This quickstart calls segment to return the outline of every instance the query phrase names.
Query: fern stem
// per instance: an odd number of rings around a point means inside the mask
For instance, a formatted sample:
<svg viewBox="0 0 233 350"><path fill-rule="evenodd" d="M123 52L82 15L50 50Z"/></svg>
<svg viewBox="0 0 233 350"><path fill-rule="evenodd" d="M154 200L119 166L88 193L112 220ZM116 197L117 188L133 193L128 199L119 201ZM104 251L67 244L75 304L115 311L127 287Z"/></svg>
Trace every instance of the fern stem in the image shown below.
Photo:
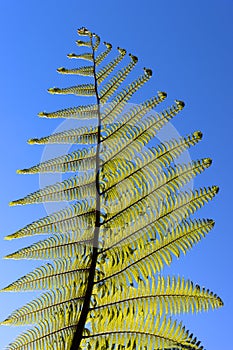
<svg viewBox="0 0 233 350"><path fill-rule="evenodd" d="M97 138L96 161L96 181L95 179L96 187L96 193L95 226L93 242L93 250L92 259L89 272L85 297L82 309L76 330L74 334L70 350L76 350L80 349L80 344L82 340L82 335L85 325L87 317L88 312L90 309L90 303L94 282L95 273L98 254L99 237L100 225L100 185L99 180L100 158L101 130L100 99L98 93L98 86L96 70L95 52L93 44L92 35L90 39L91 40L92 54L94 74L94 81L95 91L98 109L98 133Z"/></svg>

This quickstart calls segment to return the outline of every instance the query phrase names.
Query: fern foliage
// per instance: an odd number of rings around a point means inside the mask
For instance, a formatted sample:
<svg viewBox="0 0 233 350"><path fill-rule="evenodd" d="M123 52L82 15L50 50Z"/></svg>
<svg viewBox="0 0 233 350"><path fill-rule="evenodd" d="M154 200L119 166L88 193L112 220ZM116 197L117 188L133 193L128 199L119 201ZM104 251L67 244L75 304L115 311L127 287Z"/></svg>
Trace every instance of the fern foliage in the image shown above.
<svg viewBox="0 0 233 350"><path fill-rule="evenodd" d="M67 144L76 145L77 149L69 153L17 171L21 174L49 173L53 172L70 173L69 178L13 201L9 205L21 205L47 202L66 201L70 202L66 208L35 221L7 236L8 240L37 235L47 235L47 237L8 255L6 259L27 259L50 260L6 287L3 291L43 290L41 295L9 315L2 325L30 325L29 330L22 334L8 346L7 350L46 349L70 350L87 349L204 349L199 341L176 320L173 315L190 312L198 312L218 308L223 305L221 299L212 292L178 276L160 276L164 266L172 263L173 259L185 254L196 244L207 235L214 225L214 221L208 218L196 219L192 217L195 212L212 199L218 191L217 186L185 191L184 186L196 176L206 170L211 164L211 160L206 158L179 165L176 160L184 151L198 143L203 136L200 131L153 146L149 143L163 126L183 110L185 104L177 99L170 108L159 108L168 95L163 91L145 101L126 109L129 99L152 78L152 70L147 68L135 78L130 77L138 62L138 58L119 46L116 51L110 43L105 42L102 49L99 36L81 27L77 32L81 38L76 42L80 52L68 54L68 58L87 62L71 69L60 67L57 73L78 75L78 84L74 86L48 89L50 94L73 94L79 96L95 96L96 103L67 108L52 112L40 112L39 117L47 118L90 119L93 125L78 128L28 140L28 144Z"/></svg>

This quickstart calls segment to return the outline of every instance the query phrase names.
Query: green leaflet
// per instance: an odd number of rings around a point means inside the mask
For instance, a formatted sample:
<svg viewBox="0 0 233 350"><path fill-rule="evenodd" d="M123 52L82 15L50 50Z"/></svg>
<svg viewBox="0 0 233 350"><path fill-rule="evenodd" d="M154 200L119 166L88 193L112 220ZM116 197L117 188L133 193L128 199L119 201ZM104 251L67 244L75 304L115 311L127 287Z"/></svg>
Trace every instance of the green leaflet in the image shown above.
<svg viewBox="0 0 233 350"><path fill-rule="evenodd" d="M98 114L98 106L96 105L89 105L85 106L81 106L70 108L64 109L54 112L46 113L48 112L42 112L38 113L39 118L40 117L47 118L57 118L82 119L88 119L97 118Z"/></svg>
<svg viewBox="0 0 233 350"><path fill-rule="evenodd" d="M107 56L110 52L112 48L112 45L109 43L104 42L105 47L106 45L106 50L101 53L95 58L95 63L97 67ZM84 60L93 61L93 57L92 53L87 52L89 53L79 54L71 53L66 56L69 58L82 59Z"/></svg>
<svg viewBox="0 0 233 350"><path fill-rule="evenodd" d="M38 116L46 118L93 119L92 125L73 129L38 138L29 139L28 144L71 144L78 148L69 153L16 172L23 174L52 173L75 173L67 178L11 202L12 206L47 202L64 201L70 202L66 208L31 223L7 236L7 240L45 234L49 236L5 256L6 259L22 259L51 260L7 286L2 291L46 290L43 294L11 313L1 325L34 325L31 329L23 333L5 349L12 350L30 350L125 349L131 350L140 349L204 349L199 341L180 324L168 316L183 313L205 311L221 307L224 303L216 294L184 278L159 276L165 265L171 265L174 258L186 253L214 228L213 219L196 219L192 217L203 205L212 200L218 191L218 186L206 187L185 191L184 186L211 165L211 159L205 158L185 164L179 164L177 158L188 148L197 144L202 139L202 133L197 131L187 136L169 140L156 146L147 145L160 129L184 108L184 103L178 100L170 107L154 112L167 97L166 92L159 92L151 98L126 108L129 100L152 78L152 70L146 68L127 83L128 76L136 67L138 58L130 53L127 59L125 49L117 48L118 53L110 43L104 42L104 50L99 36L83 27L77 30L82 39L76 40L79 52L68 54L69 58L88 61L87 65L80 65L76 68L58 68L59 73L77 75L77 85L64 88L49 88L50 94L73 94L79 96L94 96L96 101L91 104L65 108L52 112L40 112ZM90 79L86 84L81 82L80 75ZM110 51L113 57L107 60ZM80 143L88 146L79 148Z"/></svg>
<svg viewBox="0 0 233 350"><path fill-rule="evenodd" d="M130 159L134 156L136 152L140 152L143 146L145 146L156 134L160 130L164 124L176 115L182 110L184 106L182 102L176 100L176 103L170 108L162 112L155 116L153 115L146 118L139 123L132 127L131 125L125 125L123 129L117 130L119 131L115 133L104 142L104 146L108 149L104 153L103 159L104 163L116 156L125 158Z"/></svg>
<svg viewBox="0 0 233 350"><path fill-rule="evenodd" d="M83 85L72 86L74 87L62 88L56 88L56 87L47 89L49 90L47 91L52 94L73 94L79 96L94 96L95 94L95 88L94 84L81 84Z"/></svg>
<svg viewBox="0 0 233 350"><path fill-rule="evenodd" d="M145 225L136 230L132 233L125 236L115 244L114 238L110 241L113 243L103 250L103 254L108 258L108 262L105 267L105 275L98 283L105 281L117 275L117 283L120 283L120 279L124 281L126 277L135 276L137 281L142 279L146 282L149 275L160 272L165 265L171 265L173 255L179 257L182 251L184 255L196 243L207 233L213 228L214 224L213 220L185 221L178 222L173 230L164 228L161 234L161 217L156 220L152 221L150 225ZM137 246L141 247L138 250ZM124 250L121 249L123 245ZM122 263L118 263L120 260ZM111 281L109 283L115 283Z"/></svg>
<svg viewBox="0 0 233 350"><path fill-rule="evenodd" d="M59 312L58 315L50 315L48 319L44 319L35 327L22 334L17 338L15 342L11 343L6 349L8 350L29 349L46 349L51 350L56 349L65 350L71 344L73 335L75 330L75 324L76 324L80 314L78 311L74 310L71 312L68 311L64 314Z"/></svg>
<svg viewBox="0 0 233 350"><path fill-rule="evenodd" d="M95 218L94 211L95 200L90 201L84 200L72 205L53 214L49 215L34 222L17 231L15 233L5 237L5 239L10 240L16 238L20 238L26 236L36 235L41 234L58 233L63 232L63 233L67 232L71 230L84 229L91 228Z"/></svg>
<svg viewBox="0 0 233 350"><path fill-rule="evenodd" d="M144 75L140 77L130 84L114 98L114 100L104 109L103 116L103 123L111 123L116 119L118 120L114 123L109 125L107 124L106 129L104 129L106 136L104 135L104 139L116 132L118 129L123 127L126 123L130 122L131 125L136 123L142 117L153 108L154 108L166 98L166 94L162 92L158 92L156 96L149 99L139 105L135 105L134 107L130 108L129 112L120 115L123 109L127 102L134 93L148 80L148 76L144 74Z"/></svg>
<svg viewBox="0 0 233 350"><path fill-rule="evenodd" d="M58 68L57 71L62 74L73 74L83 76L92 76L93 78L94 71L94 67L92 66L85 66L83 67L71 69L67 69L63 67Z"/></svg>
<svg viewBox="0 0 233 350"><path fill-rule="evenodd" d="M86 144L97 143L97 127L80 127L82 128L73 129L58 133L45 137L39 139L37 138L27 140L29 144L35 144L66 143L71 144L75 143ZM135 123L149 111L154 107L163 101L166 96L165 93L159 92L157 96L150 99L144 102L140 107L136 106L129 111L128 113L124 114L120 121L116 123L103 125L102 129L103 139L104 140L111 135L121 128L128 122L130 122L131 126L133 121ZM114 100L117 102L111 102L110 106L105 107L103 112L103 118L104 122L110 121L119 114L122 110L127 101L149 78L145 75L129 85L127 89L117 95L117 96ZM68 117L69 119L70 115L70 108L66 111L58 111L57 114L63 115ZM90 115L92 115L91 110L90 111ZM88 110L87 113L88 116Z"/></svg>
<svg viewBox="0 0 233 350"><path fill-rule="evenodd" d="M16 281L3 289L4 292L9 291L20 291L40 289L49 289L58 288L64 285L72 285L74 280L78 286L79 284L84 285L87 275L89 265L83 265L76 256L74 259L70 258L63 259L59 259L53 262L53 264L49 263L40 267L29 273L25 276L20 278Z"/></svg>
<svg viewBox="0 0 233 350"><path fill-rule="evenodd" d="M127 284L127 280L132 284L134 279L137 281L141 275L145 281L153 272L159 272L163 267L165 262L168 266L172 261L170 251L179 257L179 249L185 253L187 249L190 249L193 243L201 238L201 235L196 235L196 230L194 233L195 240L189 242L186 235L184 239L181 232L181 246L178 245L178 255L177 250L176 242L179 242L179 236L176 230L172 237L169 233L172 227L179 228L179 222L181 225L181 229L187 229L187 225L182 220L192 214L215 195L217 189L214 187L208 190L195 191L191 196L187 194L178 197L177 203L172 202L169 206L161 206L159 214L150 210L146 213L142 213L142 206L136 205L127 214L133 222L131 225L123 219L123 215L109 220L117 221L117 229L109 229L108 224L103 232L106 250L119 243L120 249L116 248L116 254L111 251L106 257L109 263L103 273L103 278L99 281L102 282L110 278L115 278L118 284ZM160 254L155 255L152 244L148 245L144 237L149 234L150 240L154 241L158 246L158 253ZM125 247L127 240L128 240L136 245ZM211 220L206 227L212 228L213 224ZM149 204L153 209L153 200ZM149 246L152 250L148 252ZM126 249L122 251L122 246ZM115 282L113 279L110 284Z"/></svg>
<svg viewBox="0 0 233 350"><path fill-rule="evenodd" d="M44 293L38 298L30 302L21 308L13 312L7 319L2 322L2 324L7 325L35 324L44 319L48 319L52 313L57 314L63 312L64 315L72 310L78 308L79 312L84 298L83 297L84 291L85 293L84 284L80 289L78 293L77 292L76 285L75 281L71 286L63 286L58 289L54 290Z"/></svg>
<svg viewBox="0 0 233 350"><path fill-rule="evenodd" d="M72 231L68 233L55 235L46 239L33 244L30 246L21 249L14 253L5 256L6 259L56 259L66 257L74 256L78 256L81 261L86 261L84 260L89 259L92 249L93 233L94 235L93 229L88 229L83 232L81 230L77 231Z"/></svg>
<svg viewBox="0 0 233 350"><path fill-rule="evenodd" d="M85 198L96 197L95 177L95 173L93 170L92 172L84 173L81 175L76 175L68 179L46 187L40 190L26 196L26 197L10 202L11 206L17 205L21 205L37 203L59 201L67 201L80 200L85 197Z"/></svg>
<svg viewBox="0 0 233 350"><path fill-rule="evenodd" d="M51 160L46 161L28 169L17 170L17 173L22 174L33 174L41 172L41 173L60 172L75 172L79 170L81 171L85 171L95 167L95 153L96 147L87 148L77 151L73 152L67 155L61 156Z"/></svg>
<svg viewBox="0 0 233 350"><path fill-rule="evenodd" d="M119 48L118 47L119 54L116 58L106 65L101 69L97 72L96 76L98 84L102 83L110 74L114 69L122 60L126 54L126 50Z"/></svg>
<svg viewBox="0 0 233 350"><path fill-rule="evenodd" d="M113 349L116 344L127 346L127 349L133 350L136 346L139 347L146 346L151 349L196 349L200 350L203 349L199 342L190 335L185 329L181 323L174 322L170 319L165 318L161 319L159 317L155 319L149 316L145 319L138 317L136 320L130 317L125 317L124 319L119 316L106 327L105 318L96 324L95 333L83 338L90 339L90 345L95 349L108 348ZM114 326L114 331L111 330Z"/></svg>
<svg viewBox="0 0 233 350"><path fill-rule="evenodd" d="M99 97L102 104L106 103L109 99L114 93L117 89L120 86L137 63L137 59L133 56L132 55L130 56L131 60L130 63L126 66L117 72L104 87L100 90ZM150 77L150 73L148 69L145 74L149 77Z"/></svg>
<svg viewBox="0 0 233 350"><path fill-rule="evenodd" d="M122 313L124 318L128 313L132 313L136 317L138 313L143 313L157 315L161 317L163 313L168 314L175 314L191 312L198 312L212 308L216 308L220 307L222 303L220 298L210 291L193 284L190 280L185 280L179 277L178 278L169 276L166 278L159 276L155 279L153 279L151 283L147 280L144 284L140 280L137 288L131 287L124 291L116 290L114 294L109 290L105 289L106 293L102 297L98 299L96 306L92 307L90 312L98 318L97 312L106 312L106 321L111 321L115 313Z"/></svg>
<svg viewBox="0 0 233 350"><path fill-rule="evenodd" d="M91 61L93 61L93 58L92 53L87 52L89 53L77 54L73 53L67 54L67 57L72 59L72 58L84 60Z"/></svg>
<svg viewBox="0 0 233 350"><path fill-rule="evenodd" d="M211 159L204 159L191 164L183 165L179 165L176 167L169 167L166 175L157 165L156 161L149 164L130 175L119 183L108 190L103 194L103 201L107 202L109 206L119 207L119 211L134 203L153 192L157 190L157 196L161 199L166 195L174 194L194 177L199 174L211 165ZM127 193L127 198L122 198L122 193Z"/></svg>
<svg viewBox="0 0 233 350"><path fill-rule="evenodd" d="M95 144L97 141L97 137L98 133L96 127L86 128L81 128L77 129L73 129L66 131L65 131L44 137L39 139L35 138L33 139L29 139L28 142L30 144L84 144Z"/></svg>
<svg viewBox="0 0 233 350"><path fill-rule="evenodd" d="M108 189L124 180L139 170L145 168L143 167L148 166L152 163L155 163L159 172L164 167L168 166L173 161L185 150L199 142L202 136L201 132L196 132L184 138L181 138L176 140L172 140L163 144L161 144L157 147L153 147L145 149L141 152L140 156L136 156L132 162L124 160L124 158L120 158L112 159L111 161L104 165L102 172L102 176L105 181L101 186L103 186L103 192ZM111 175L115 172L115 176Z"/></svg>

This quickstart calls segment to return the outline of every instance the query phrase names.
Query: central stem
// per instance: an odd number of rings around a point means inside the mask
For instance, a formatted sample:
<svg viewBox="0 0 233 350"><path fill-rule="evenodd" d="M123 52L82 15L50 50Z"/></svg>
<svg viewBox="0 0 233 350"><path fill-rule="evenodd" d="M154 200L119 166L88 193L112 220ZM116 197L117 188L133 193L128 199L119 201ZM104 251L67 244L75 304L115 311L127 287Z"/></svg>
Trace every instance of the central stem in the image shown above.
<svg viewBox="0 0 233 350"><path fill-rule="evenodd" d="M98 134L97 138L96 161L96 198L95 221L95 226L93 242L93 250L92 259L89 272L86 291L82 309L80 316L74 336L72 342L70 350L78 350L82 339L82 335L85 325L87 317L88 312L90 308L90 303L94 282L95 273L98 254L99 237L100 219L100 187L99 180L100 158L100 152L101 130L101 123L100 104L100 100L98 94L98 87L96 74L95 53L93 45L92 37L90 39L91 41L93 62L94 80L96 97L98 109Z"/></svg>

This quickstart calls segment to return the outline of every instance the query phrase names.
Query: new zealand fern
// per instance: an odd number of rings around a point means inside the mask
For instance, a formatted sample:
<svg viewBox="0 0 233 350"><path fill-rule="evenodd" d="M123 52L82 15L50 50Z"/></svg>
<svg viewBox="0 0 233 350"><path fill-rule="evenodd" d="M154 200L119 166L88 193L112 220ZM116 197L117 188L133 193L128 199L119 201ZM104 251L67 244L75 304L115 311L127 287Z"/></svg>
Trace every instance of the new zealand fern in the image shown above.
<svg viewBox="0 0 233 350"><path fill-rule="evenodd" d="M183 109L185 103L177 100L171 107L156 113L151 111L166 98L166 93L162 92L138 105L133 105L126 111L125 106L134 93L152 77L152 71L145 68L143 74L126 86L125 79L137 64L138 58L130 54L126 59L126 50L119 48L117 56L106 64L102 64L112 49L112 44L104 43L105 49L99 53L100 37L85 28L80 28L78 34L87 38L77 41L77 45L86 47L86 53L71 54L67 57L89 61L88 65L73 69L59 68L58 73L86 76L92 79L90 83L64 88L52 88L47 91L53 94L71 94L96 97L96 104L74 107L50 113L39 113L39 117L54 118L93 119L93 126L77 128L37 139L30 139L29 144L85 144L79 150L19 171L23 174L47 172L76 173L69 178L12 202L11 205L38 203L52 201L71 201L67 208L34 222L5 238L11 239L44 234L51 236L5 257L12 259L51 259L51 263L45 264L6 287L5 291L47 290L44 294L12 313L2 324L7 325L35 325L8 346L7 350L40 349L76 350L84 349L203 349L199 342L179 323L171 318L174 314L206 310L222 306L221 298L211 292L179 277L163 277L159 274L165 265L170 265L173 258L185 253L214 227L214 220L189 218L197 210L213 198L218 191L216 186L185 192L184 185L211 165L209 158L196 161L186 164L174 165L174 159L191 146L195 145L202 137L201 132L171 140L156 147L144 147L164 125Z"/></svg>

